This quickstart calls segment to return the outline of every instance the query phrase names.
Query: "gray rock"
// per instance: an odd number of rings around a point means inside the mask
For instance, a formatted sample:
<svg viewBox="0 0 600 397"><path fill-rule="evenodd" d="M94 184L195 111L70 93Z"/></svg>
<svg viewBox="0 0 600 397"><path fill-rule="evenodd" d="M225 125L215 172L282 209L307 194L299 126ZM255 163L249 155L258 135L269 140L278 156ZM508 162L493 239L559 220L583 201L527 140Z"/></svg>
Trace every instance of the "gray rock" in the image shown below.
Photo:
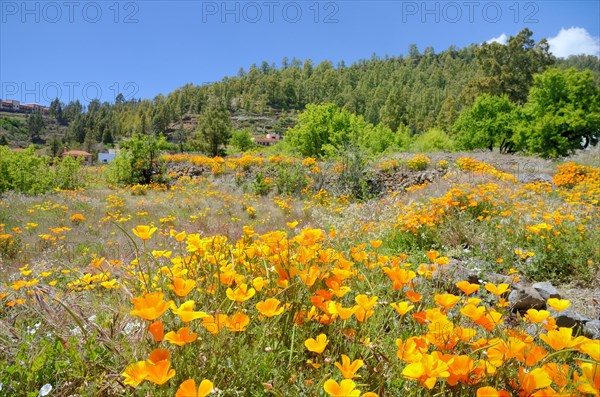
<svg viewBox="0 0 600 397"><path fill-rule="evenodd" d="M439 264L433 273L433 277L437 285L441 288L445 288L448 293L460 294L460 290L456 287L455 283L459 281L465 280L472 284L479 284L479 277L476 272L470 269L458 261L452 258L448 264L439 266Z"/></svg>
<svg viewBox="0 0 600 397"><path fill-rule="evenodd" d="M600 320L595 320L591 321L587 321L583 327L583 334L589 338L597 340L600 340Z"/></svg>
<svg viewBox="0 0 600 397"><path fill-rule="evenodd" d="M509 293L508 300L511 305L511 308L516 311L525 311L529 309L545 309L546 305L546 301L541 296L534 288L527 286L514 286L514 289Z"/></svg>
<svg viewBox="0 0 600 397"><path fill-rule="evenodd" d="M551 314L556 320L556 325L559 327L573 328L574 330L573 335L581 334L581 333L585 324L591 320L585 317L569 308L559 312L552 309L549 310Z"/></svg>
<svg viewBox="0 0 600 397"><path fill-rule="evenodd" d="M532 286L540 295L546 301L551 298L559 298L560 300L561 296L558 290L549 282L539 282L532 285Z"/></svg>
<svg viewBox="0 0 600 397"><path fill-rule="evenodd" d="M496 273L490 273L486 274L486 276L487 281L488 281L495 284L502 284L500 283L512 284L512 280L513 280L511 276L504 275Z"/></svg>

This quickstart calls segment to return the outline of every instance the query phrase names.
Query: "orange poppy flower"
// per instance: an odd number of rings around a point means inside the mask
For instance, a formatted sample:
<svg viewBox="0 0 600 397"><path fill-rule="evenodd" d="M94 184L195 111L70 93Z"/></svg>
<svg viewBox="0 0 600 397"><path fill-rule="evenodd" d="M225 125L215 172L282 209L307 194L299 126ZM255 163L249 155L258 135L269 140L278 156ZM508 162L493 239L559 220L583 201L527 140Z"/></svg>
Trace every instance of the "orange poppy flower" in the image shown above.
<svg viewBox="0 0 600 397"><path fill-rule="evenodd" d="M178 233L174 230L171 230L170 232L170 236L176 238L174 239L178 242L182 242L185 239L187 235L185 231Z"/></svg>
<svg viewBox="0 0 600 397"><path fill-rule="evenodd" d="M382 241L380 240L371 240L370 243L371 246L375 249L379 248L382 244Z"/></svg>
<svg viewBox="0 0 600 397"><path fill-rule="evenodd" d="M367 295L361 294L355 297L355 302L362 308L366 310L372 309L377 303L378 296L373 296L369 298Z"/></svg>
<svg viewBox="0 0 600 397"><path fill-rule="evenodd" d="M418 302L422 299L422 295L414 291L410 290L408 291L406 291L406 295L410 302L414 303Z"/></svg>
<svg viewBox="0 0 600 397"><path fill-rule="evenodd" d="M269 280L267 279L263 279L263 277L257 277L252 280L252 285L256 290L260 292L267 284L268 286Z"/></svg>
<svg viewBox="0 0 600 397"><path fill-rule="evenodd" d="M175 292L176 295L182 298L184 297L195 288L197 284L195 280L185 279L177 277L172 279L172 284L168 284L168 288Z"/></svg>
<svg viewBox="0 0 600 397"><path fill-rule="evenodd" d="M390 279L393 283L394 290L400 289L407 285L416 277L416 273L414 271L410 270L403 269L398 266L390 267L383 267L382 269Z"/></svg>
<svg viewBox="0 0 600 397"><path fill-rule="evenodd" d="M321 354L322 353L329 342L327 335L323 334L319 334L316 339L312 338L307 339L304 343L307 349L312 352L319 354Z"/></svg>
<svg viewBox="0 0 600 397"><path fill-rule="evenodd" d="M588 340L578 346L578 350L582 353L589 355L594 360L598 362L600 362L600 343L596 340Z"/></svg>
<svg viewBox="0 0 600 397"><path fill-rule="evenodd" d="M469 357L465 355L458 356L449 356L449 359L443 359L448 365L449 376L447 381L449 385L454 386L460 382L466 384L471 383L471 375L474 370L475 366L475 362Z"/></svg>
<svg viewBox="0 0 600 397"><path fill-rule="evenodd" d="M163 325L162 320L160 320L153 323L149 325L149 331L157 343L162 341L164 337L164 329Z"/></svg>
<svg viewBox="0 0 600 397"><path fill-rule="evenodd" d="M546 334L542 334L538 337L549 345L555 350L561 350L567 348L573 347L572 329L570 328L562 327L557 330L550 331Z"/></svg>
<svg viewBox="0 0 600 397"><path fill-rule="evenodd" d="M402 316L414 308L414 305L410 305L410 304L411 303L403 301L405 302L391 303L390 306L392 307Z"/></svg>
<svg viewBox="0 0 600 397"><path fill-rule="evenodd" d="M396 344L398 348L397 353L397 357L402 360L408 363L418 362L422 359L423 355L427 350L428 344L424 337L411 337L404 341L401 339L396 339Z"/></svg>
<svg viewBox="0 0 600 397"><path fill-rule="evenodd" d="M500 296L509 291L510 289L510 285L508 284L503 283L496 286L496 285L491 283L487 283L486 285L485 283L485 289L489 292L493 294L493 295Z"/></svg>
<svg viewBox="0 0 600 397"><path fill-rule="evenodd" d="M194 379L188 379L182 383L176 393L175 397L204 397L211 393L213 387L213 383L207 379L203 380L197 388Z"/></svg>
<svg viewBox="0 0 600 397"><path fill-rule="evenodd" d="M361 377L355 374L364 364L363 360L358 359L351 362L348 356L342 353L342 364L335 362L334 364L342 373L345 379L352 379L356 377Z"/></svg>
<svg viewBox="0 0 600 397"><path fill-rule="evenodd" d="M434 298L434 301L446 311L449 311L452 307L456 305L460 299L460 297L455 295L446 293L447 294L436 294Z"/></svg>
<svg viewBox="0 0 600 397"><path fill-rule="evenodd" d="M427 313L423 311L419 312L413 313L411 315L418 323L422 325L426 323L427 319Z"/></svg>
<svg viewBox="0 0 600 397"><path fill-rule="evenodd" d="M402 375L406 378L416 380L426 387L431 390L433 388L439 377L447 377L450 375L448 371L448 366L442 359L441 361L439 352L432 352L434 353L424 355L420 361L408 364L402 371Z"/></svg>
<svg viewBox="0 0 600 397"><path fill-rule="evenodd" d="M552 380L548 373L542 368L536 368L529 372L525 372L525 369L521 367L519 370L519 386L523 393L520 395L529 396L535 391L539 389L545 388L552 384Z"/></svg>
<svg viewBox="0 0 600 397"><path fill-rule="evenodd" d="M225 325L227 330L235 332L241 332L245 331L250 322L250 318L246 314L239 312L227 318Z"/></svg>
<svg viewBox="0 0 600 397"><path fill-rule="evenodd" d="M147 293L142 296L133 298L131 300L134 305L135 309L130 311L130 314L137 316L150 321L154 321L164 313L170 307L170 302L164 301L164 294L160 292L156 292L152 293Z"/></svg>
<svg viewBox="0 0 600 397"><path fill-rule="evenodd" d="M264 301L259 302L255 305L258 311L263 315L267 317L273 317L279 315L284 312L284 307L278 299L274 298L269 298Z"/></svg>
<svg viewBox="0 0 600 397"><path fill-rule="evenodd" d="M202 326L213 335L218 334L222 329L226 327L227 319L227 315L221 313L216 315L216 317L212 316L204 317L202 320Z"/></svg>
<svg viewBox="0 0 600 397"><path fill-rule="evenodd" d="M582 373L581 377L578 373L574 373L574 380L577 386L578 391L596 396L600 395L598 391L600 388L600 364L596 363L579 363Z"/></svg>
<svg viewBox="0 0 600 397"><path fill-rule="evenodd" d="M207 317L208 315L207 313L199 311L195 311L193 310L195 303L193 300L189 300L181 304L178 309L175 304L171 302L171 308L173 313L177 315L184 323L188 323L196 319Z"/></svg>
<svg viewBox="0 0 600 397"><path fill-rule="evenodd" d="M170 352L166 350L160 349L154 349L150 354L148 360L149 363L155 364L159 362L164 360L168 360L170 357Z"/></svg>
<svg viewBox="0 0 600 397"><path fill-rule="evenodd" d="M147 365L147 380L156 384L161 385L165 383L170 379L175 376L175 370L170 368L170 360L164 360L154 364Z"/></svg>
<svg viewBox="0 0 600 397"><path fill-rule="evenodd" d="M344 308L341 303L330 301L327 307L328 311L332 314L337 315L344 321L350 318L356 312L357 306L356 306L349 308Z"/></svg>
<svg viewBox="0 0 600 397"><path fill-rule="evenodd" d="M571 304L569 300L563 299L551 298L547 300L547 304L555 310L559 312L564 310L571 306Z"/></svg>
<svg viewBox="0 0 600 397"><path fill-rule="evenodd" d="M486 387L482 387L478 388L476 396L479 397L510 397L509 393L503 390L498 390L490 386L484 386Z"/></svg>
<svg viewBox="0 0 600 397"><path fill-rule="evenodd" d="M139 225L135 227L137 228L132 229L133 233L139 238L144 241L145 241L151 238L151 236L157 229L156 227L152 227L145 225Z"/></svg>
<svg viewBox="0 0 600 397"><path fill-rule="evenodd" d="M458 288L464 293L467 295L470 295L480 289L480 285L478 284L472 284L465 280L461 281L460 281L455 284L457 288Z"/></svg>
<svg viewBox="0 0 600 397"><path fill-rule="evenodd" d="M536 365L544 358L549 354L543 347L533 344L525 348L524 355L524 361L527 366L532 366Z"/></svg>
<svg viewBox="0 0 600 397"><path fill-rule="evenodd" d="M365 308L360 306L361 305L355 305L353 308L355 317L359 322L363 322L369 318L374 314L374 310L366 309Z"/></svg>
<svg viewBox="0 0 600 397"><path fill-rule="evenodd" d="M541 366L547 373L555 384L561 388L565 386L569 380L569 365L565 364L560 365L556 363L548 363Z"/></svg>
<svg viewBox="0 0 600 397"><path fill-rule="evenodd" d="M324 388L325 392L331 396L336 397L360 397L360 390L355 389L356 385L355 382L350 379L344 379L339 383L332 379L328 379L324 384Z"/></svg>
<svg viewBox="0 0 600 397"><path fill-rule="evenodd" d="M124 383L125 384L135 387L139 385L143 380L145 380L148 374L147 371L147 365L146 361L139 361L126 367L126 368L122 375L125 378Z"/></svg>
<svg viewBox="0 0 600 397"><path fill-rule="evenodd" d="M544 310L528 309L525 318L528 320L533 323L540 323L544 321L550 316L550 312Z"/></svg>
<svg viewBox="0 0 600 397"><path fill-rule="evenodd" d="M478 307L472 304L466 304L461 310L460 308L460 313L469 318L474 322L478 321L485 313L486 310L485 307Z"/></svg>
<svg viewBox="0 0 600 397"><path fill-rule="evenodd" d="M254 288L248 289L248 285L244 283L236 287L235 289L229 288L226 290L226 294L229 299L233 301L239 302L243 302L253 297L256 292Z"/></svg>
<svg viewBox="0 0 600 397"><path fill-rule="evenodd" d="M189 327L181 327L177 332L171 331L166 334L164 338L167 341L178 346L183 346L187 343L193 342L197 340L197 334L192 332Z"/></svg>
<svg viewBox="0 0 600 397"><path fill-rule="evenodd" d="M496 326L503 323L502 314L491 308L488 313L478 319L475 323L483 327L488 331L492 331Z"/></svg>

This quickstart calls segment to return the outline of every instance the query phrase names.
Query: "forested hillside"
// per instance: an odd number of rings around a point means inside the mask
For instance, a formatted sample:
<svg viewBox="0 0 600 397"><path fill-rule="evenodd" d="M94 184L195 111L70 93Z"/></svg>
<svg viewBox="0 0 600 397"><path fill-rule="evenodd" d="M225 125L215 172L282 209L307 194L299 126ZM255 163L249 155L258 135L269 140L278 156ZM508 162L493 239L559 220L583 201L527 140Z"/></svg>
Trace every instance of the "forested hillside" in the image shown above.
<svg viewBox="0 0 600 397"><path fill-rule="evenodd" d="M451 133L459 115L481 95L505 96L517 106L526 102L535 73L541 73L549 67L591 69L596 87L600 81L600 63L595 56L574 56L567 59L554 59L545 39L535 42L527 28L503 45L496 43L473 45L460 49L453 46L437 54L431 47L420 52L416 45L411 46L406 56L371 57L346 66L343 62L334 65L327 60L315 65L311 60L283 59L279 66L266 61L239 71L237 75L211 84L196 85L191 83L175 90L166 96L160 95L151 100L128 99L119 94L114 103L92 101L86 107L77 101L65 104L56 99L51 105L49 118L44 126L55 126L41 131L28 131L24 122L6 129L10 123L6 119L0 126L1 132L12 146L22 141L15 138L29 132L32 142L36 142L40 135L48 142L60 140L60 145L79 146L91 151L97 149L99 143L110 145L137 132L162 134L182 148L195 149L190 143L199 141L196 131L200 115L213 103L230 111L234 129L246 129L255 135L270 131L284 134L307 104L330 102L356 115L363 116L366 122L388 128L395 132L400 128L408 128L413 136L435 128Z"/></svg>

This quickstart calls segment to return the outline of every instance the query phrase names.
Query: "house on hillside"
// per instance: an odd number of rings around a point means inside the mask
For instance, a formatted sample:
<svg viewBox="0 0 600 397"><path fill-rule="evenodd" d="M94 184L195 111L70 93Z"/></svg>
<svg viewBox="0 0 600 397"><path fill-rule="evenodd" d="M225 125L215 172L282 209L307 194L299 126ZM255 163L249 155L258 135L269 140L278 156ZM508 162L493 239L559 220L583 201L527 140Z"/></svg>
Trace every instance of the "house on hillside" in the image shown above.
<svg viewBox="0 0 600 397"><path fill-rule="evenodd" d="M17 100L0 100L0 111L14 112L21 113L32 113L39 112L45 115L49 115L49 107L33 103L27 104L22 104Z"/></svg>
<svg viewBox="0 0 600 397"><path fill-rule="evenodd" d="M281 139L280 135L276 133L269 133L268 135L267 133L265 138L254 138L254 141L257 145L262 146L272 146L279 142Z"/></svg>
<svg viewBox="0 0 600 397"><path fill-rule="evenodd" d="M92 163L93 155L87 152L80 150L72 150L68 151L65 151L62 155L63 158L67 156L70 156L76 158L83 158L84 164L88 165Z"/></svg>
<svg viewBox="0 0 600 397"><path fill-rule="evenodd" d="M11 111L12 111L16 112L20 110L20 102L16 100L0 100L0 110Z"/></svg>
<svg viewBox="0 0 600 397"><path fill-rule="evenodd" d="M115 158L118 151L114 149L110 149L109 148L108 153L98 153L98 162L101 164L106 164L112 162Z"/></svg>
<svg viewBox="0 0 600 397"><path fill-rule="evenodd" d="M39 112L45 114L49 114L49 108L38 104L32 104L34 103L30 104L20 104L20 111L26 113L32 113Z"/></svg>

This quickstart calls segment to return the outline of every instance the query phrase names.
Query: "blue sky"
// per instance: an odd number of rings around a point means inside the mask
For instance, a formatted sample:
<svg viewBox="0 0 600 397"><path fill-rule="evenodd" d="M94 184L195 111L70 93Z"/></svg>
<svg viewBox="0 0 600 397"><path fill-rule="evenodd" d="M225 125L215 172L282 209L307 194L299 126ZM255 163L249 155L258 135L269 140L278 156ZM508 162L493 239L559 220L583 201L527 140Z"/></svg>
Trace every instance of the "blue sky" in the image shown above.
<svg viewBox="0 0 600 397"><path fill-rule="evenodd" d="M316 63L324 60L352 62L376 54L380 56L406 54L412 42L421 50L430 45L437 53L453 45L460 47L493 39L501 41L527 27L533 31L535 40L545 37L551 39L552 51L564 56L580 52L598 55L598 37L600 33L600 1L336 1L151 1L16 1L0 0L0 98L47 104L57 95L64 103L76 98L86 102L96 97L104 101L114 101L115 93L122 92L128 97L151 98L160 93L165 94L187 83L202 84L236 74L239 69L264 60L279 65L283 57L305 59L310 58Z"/></svg>

